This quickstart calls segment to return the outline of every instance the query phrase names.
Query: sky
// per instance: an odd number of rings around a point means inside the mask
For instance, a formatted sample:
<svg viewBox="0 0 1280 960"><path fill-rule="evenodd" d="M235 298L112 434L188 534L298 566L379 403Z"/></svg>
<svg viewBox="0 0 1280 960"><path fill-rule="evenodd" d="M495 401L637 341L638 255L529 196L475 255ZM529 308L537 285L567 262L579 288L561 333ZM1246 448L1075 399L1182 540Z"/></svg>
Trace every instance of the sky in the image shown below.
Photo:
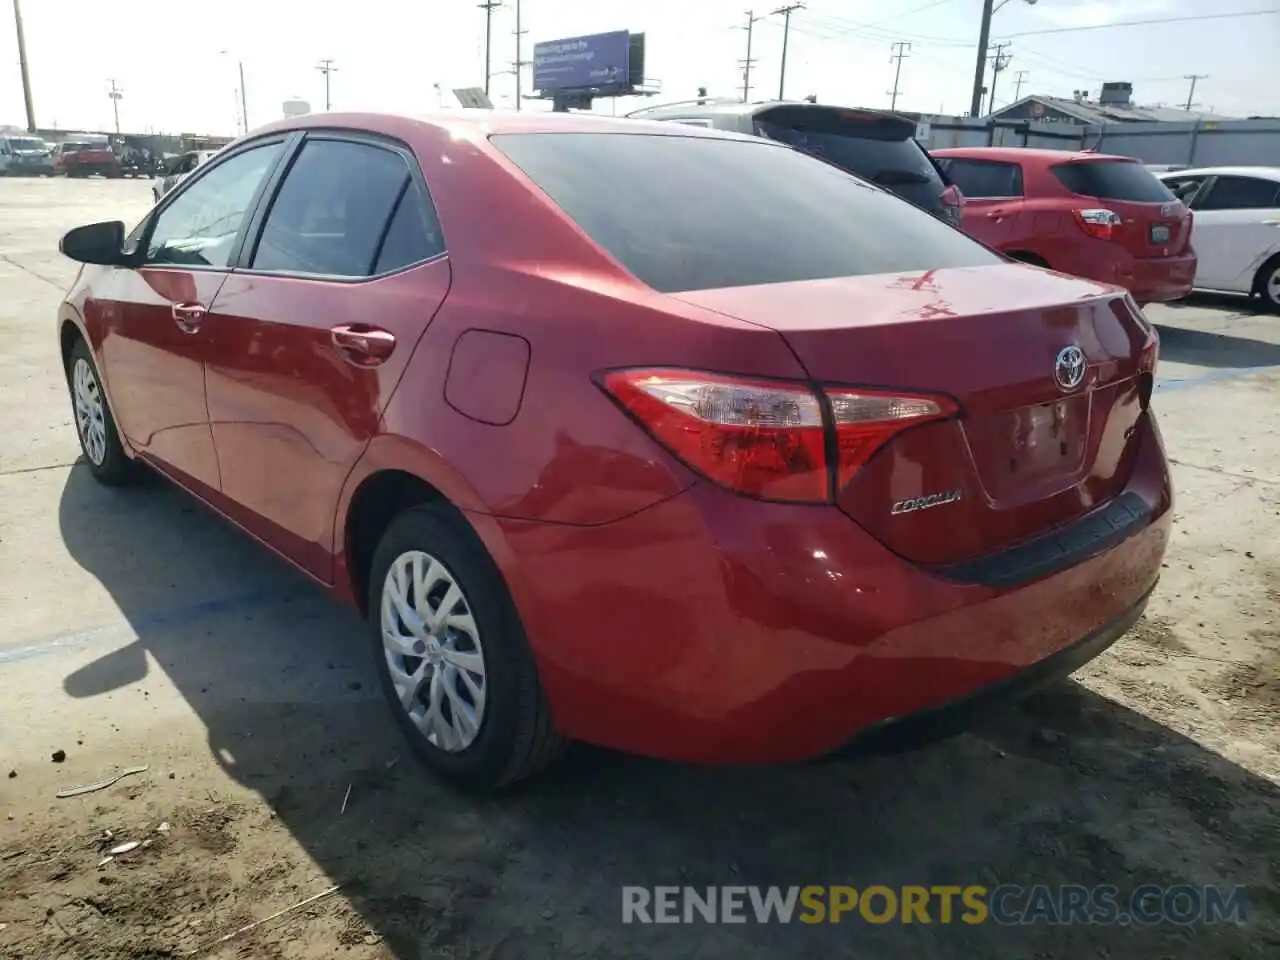
<svg viewBox="0 0 1280 960"><path fill-rule="evenodd" d="M37 123L43 128L112 130L111 80L119 86L120 128L126 132L232 134L240 128L239 66L243 66L249 128L282 117L284 100L298 97L323 110L326 79L316 68L320 58L333 58L332 108L418 113L455 105L452 89L483 85L485 15L477 0L309 0L220 0L216 3L108 5L99 0L21 0ZM992 43L1008 40L1011 60L997 80L996 105L1014 101L1021 73L1021 92L1064 96L1114 80L1133 82L1135 103L1182 106L1193 74L1201 74L1194 100L1204 109L1239 116L1280 114L1280 0L1037 0L1008 0L993 18ZM968 110L982 4L980 0L810 0L791 16L785 95L792 99L815 93L820 102L887 109L895 76L890 44L902 40L911 45L902 64L898 109L959 114ZM531 60L534 42L620 29L646 33L647 79L662 86L656 102L692 98L703 85L711 96L741 96L748 6L758 2L753 39L752 100L778 96L784 17L773 12L783 0L521 0L522 59ZM500 108L515 104L516 0L506 0L494 13L491 97ZM26 125L13 22L0 29L0 124ZM1273 10L1269 15L1119 27L1116 22ZM640 106L639 100L598 101L595 110L622 113ZM524 108L547 109L545 101ZM5 2L0 18L11 19Z"/></svg>

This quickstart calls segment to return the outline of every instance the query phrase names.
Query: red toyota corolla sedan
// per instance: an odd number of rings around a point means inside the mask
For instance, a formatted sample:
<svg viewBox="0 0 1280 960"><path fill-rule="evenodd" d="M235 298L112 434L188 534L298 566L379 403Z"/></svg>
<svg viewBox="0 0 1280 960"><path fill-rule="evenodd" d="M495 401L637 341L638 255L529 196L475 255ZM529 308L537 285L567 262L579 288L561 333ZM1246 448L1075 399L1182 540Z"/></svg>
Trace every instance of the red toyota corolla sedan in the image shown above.
<svg viewBox="0 0 1280 960"><path fill-rule="evenodd" d="M430 120L328 113L272 124L226 149L173 191L129 234L119 221L71 230L60 250L86 265L57 315L63 357L87 467L105 484L121 483L146 462L367 614L372 652L397 719L433 770L461 785L490 790L535 771L571 737L656 757L698 761L791 761L826 754L873 730L944 720L1066 674L1113 643L1139 616L1156 581L1170 526L1171 485L1151 402L1158 339L1124 291L1012 264L926 213L830 165L774 142L680 125L579 116L478 114Z"/></svg>

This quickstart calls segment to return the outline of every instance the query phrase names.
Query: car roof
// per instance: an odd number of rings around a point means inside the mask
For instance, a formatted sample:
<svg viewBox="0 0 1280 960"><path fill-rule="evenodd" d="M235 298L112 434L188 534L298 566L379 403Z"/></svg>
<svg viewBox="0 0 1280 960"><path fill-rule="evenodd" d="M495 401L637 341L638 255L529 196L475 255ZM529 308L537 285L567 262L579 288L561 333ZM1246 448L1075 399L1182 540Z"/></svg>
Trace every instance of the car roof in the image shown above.
<svg viewBox="0 0 1280 960"><path fill-rule="evenodd" d="M315 129L343 129L378 132L394 136L408 136L412 131L427 128L439 130L459 138L480 139L499 134L552 133L602 133L643 134L762 142L757 138L731 132L643 119L604 116L588 113L561 113L546 111L521 111L467 109L416 116L379 113L315 113L273 122L255 130L254 135L284 131Z"/></svg>
<svg viewBox="0 0 1280 960"><path fill-rule="evenodd" d="M1280 167L1270 166L1254 166L1241 165L1237 166L1199 167L1189 168L1158 174L1159 177L1216 176L1237 176L1252 177L1280 181Z"/></svg>
<svg viewBox="0 0 1280 960"><path fill-rule="evenodd" d="M1094 160L1104 160L1138 162L1131 157L1080 150L1057 150L1042 148L1004 147L956 147L931 150L931 154L936 157L966 157L976 159L1002 160L1007 162L1030 161L1046 164Z"/></svg>

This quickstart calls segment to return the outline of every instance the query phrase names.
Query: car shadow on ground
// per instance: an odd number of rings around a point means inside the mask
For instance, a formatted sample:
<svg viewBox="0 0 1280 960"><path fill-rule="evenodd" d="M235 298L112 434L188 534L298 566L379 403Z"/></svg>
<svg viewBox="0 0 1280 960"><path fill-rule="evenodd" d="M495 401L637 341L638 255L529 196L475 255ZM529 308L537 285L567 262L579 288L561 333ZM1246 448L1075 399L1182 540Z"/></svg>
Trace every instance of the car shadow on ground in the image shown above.
<svg viewBox="0 0 1280 960"><path fill-rule="evenodd" d="M1280 789L1188 739L1074 683L1064 683L950 741L904 755L765 769L718 769L671 765L580 747L541 778L498 800L470 800L440 786L407 756L378 696L359 621L227 525L158 479L132 489L104 490L82 466L72 469L60 503L60 529L73 558L107 587L139 639L66 677L65 688L75 698L100 697L146 674L149 656L178 688L208 731L209 749L228 774L260 795L310 859L342 886L369 943L381 941L398 960L423 958L826 957L856 951L859 957L1263 957L1280 941ZM838 925L625 925L620 921L623 885L844 884L848 885L1003 884L1115 884L1124 892L1142 883L1248 885L1247 926L1006 926L953 923L876 924L855 918Z"/></svg>
<svg viewBox="0 0 1280 960"><path fill-rule="evenodd" d="M1280 344L1221 332L1212 332L1158 324L1161 360L1219 369L1237 369L1260 368L1280 365Z"/></svg>
<svg viewBox="0 0 1280 960"><path fill-rule="evenodd" d="M1205 292L1196 292L1182 299L1168 302L1162 305L1172 310L1189 309L1209 309L1229 311L1233 316L1267 316L1266 312L1258 298L1236 294Z"/></svg>

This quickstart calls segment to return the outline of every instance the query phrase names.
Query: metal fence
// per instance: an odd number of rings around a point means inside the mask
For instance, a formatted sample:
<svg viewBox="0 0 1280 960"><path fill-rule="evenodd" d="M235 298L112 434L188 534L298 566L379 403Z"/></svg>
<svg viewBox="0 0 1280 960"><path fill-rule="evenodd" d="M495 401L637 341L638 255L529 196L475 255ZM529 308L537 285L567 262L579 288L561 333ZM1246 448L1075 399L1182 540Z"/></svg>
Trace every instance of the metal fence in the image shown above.
<svg viewBox="0 0 1280 960"><path fill-rule="evenodd" d="M1261 165L1280 166L1280 118L1206 122L1138 122L1082 126L1048 122L952 117L925 117L919 122L918 137L928 149L965 146L1006 146L1074 150L1083 149L1134 157L1146 163L1197 166L1232 165Z"/></svg>

